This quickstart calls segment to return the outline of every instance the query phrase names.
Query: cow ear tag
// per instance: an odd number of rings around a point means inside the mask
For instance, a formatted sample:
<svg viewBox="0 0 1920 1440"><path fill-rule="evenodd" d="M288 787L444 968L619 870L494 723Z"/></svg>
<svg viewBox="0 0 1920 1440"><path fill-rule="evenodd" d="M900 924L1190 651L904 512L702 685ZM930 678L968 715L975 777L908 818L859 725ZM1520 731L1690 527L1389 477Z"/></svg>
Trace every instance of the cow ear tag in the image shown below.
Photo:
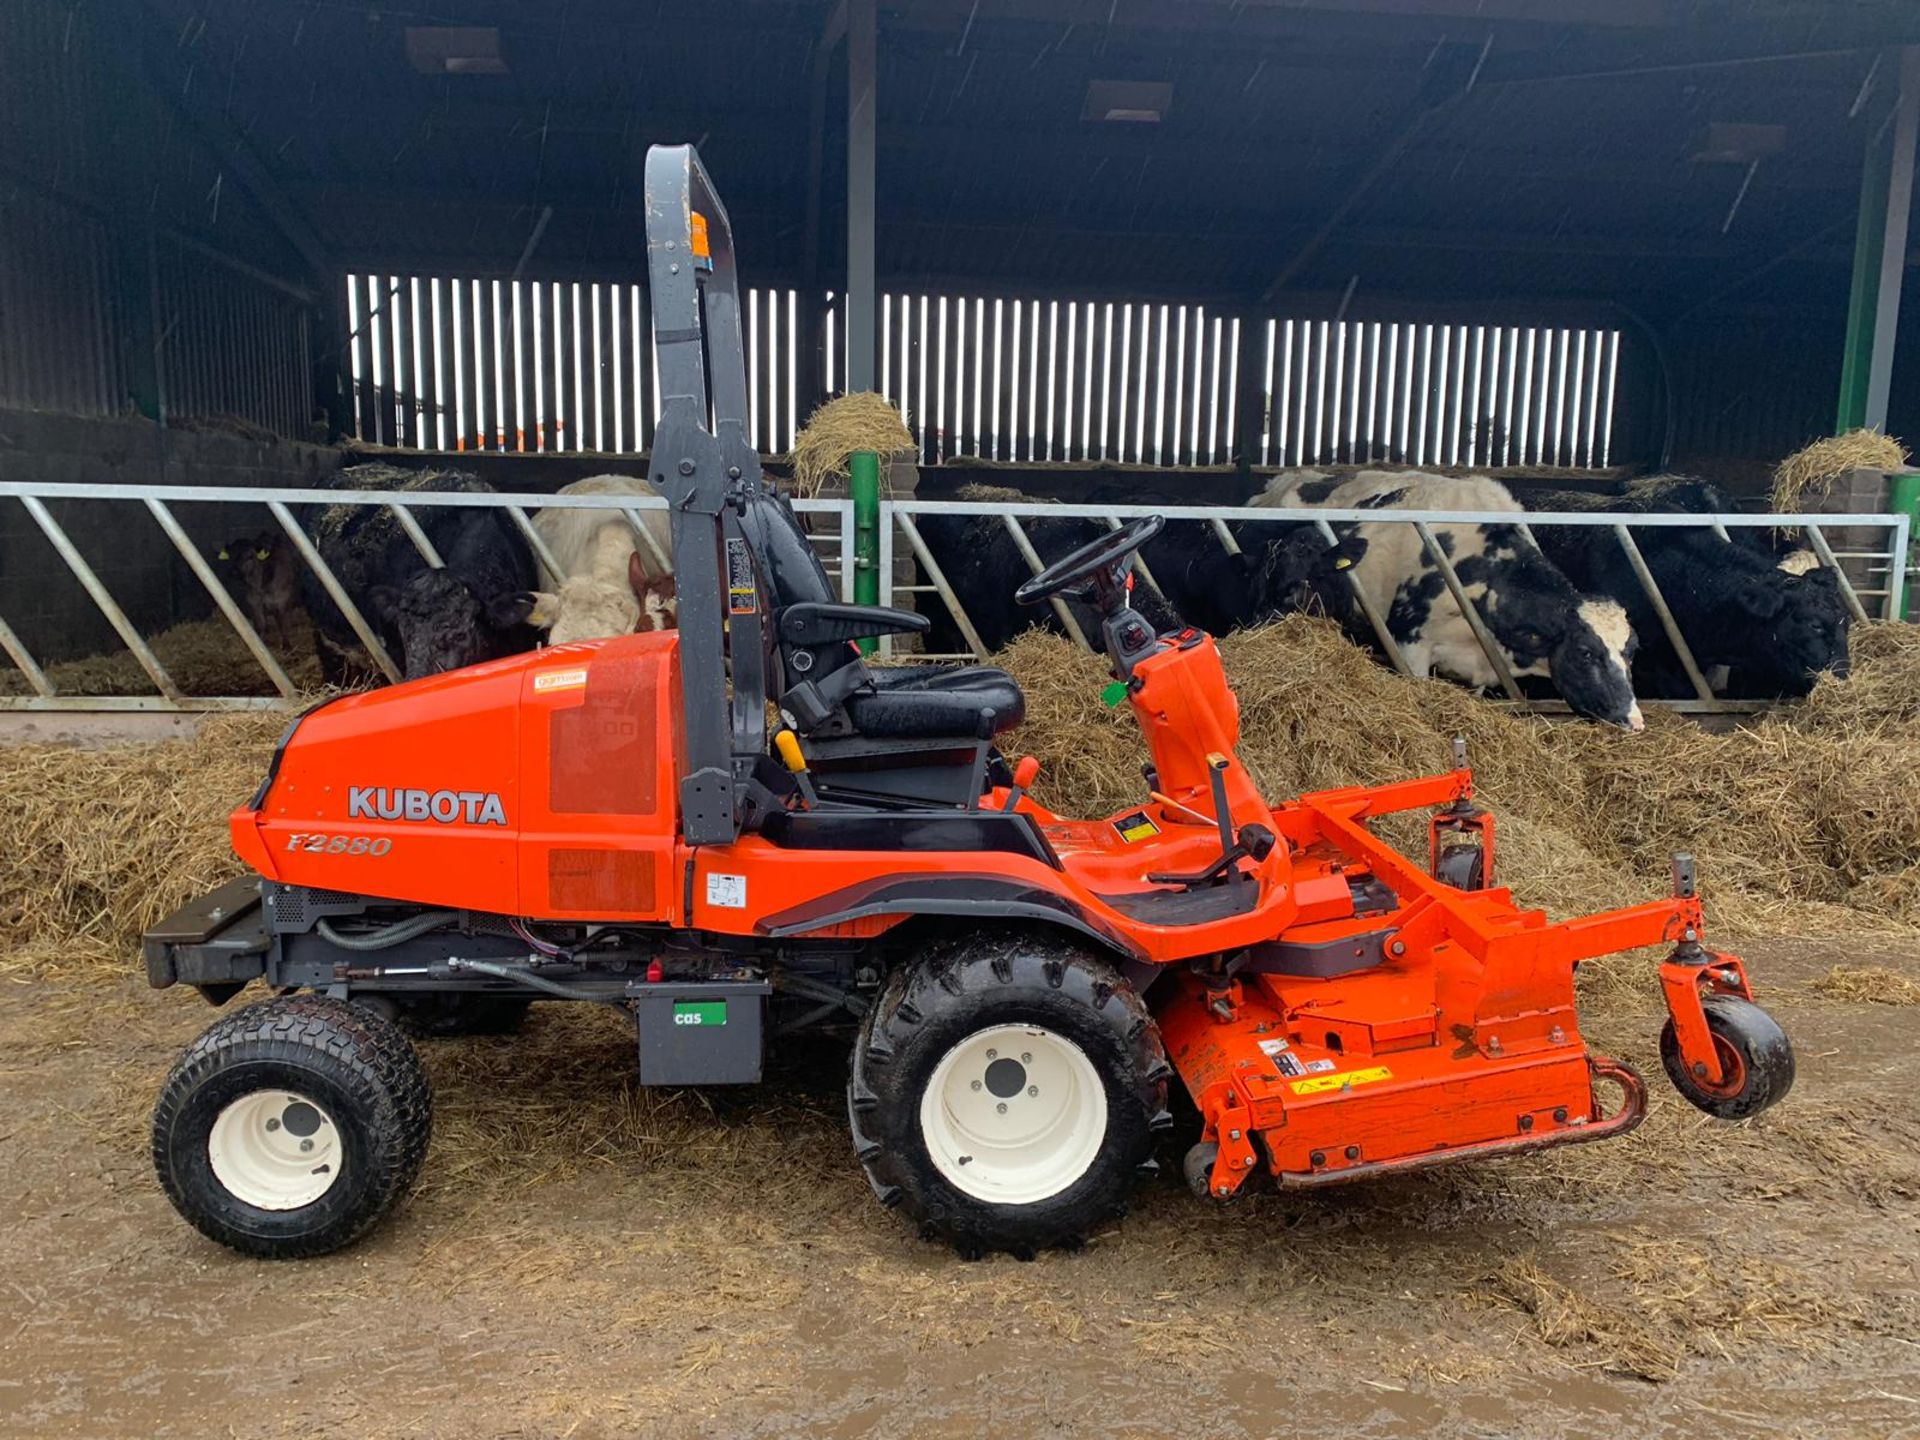
<svg viewBox="0 0 1920 1440"><path fill-rule="evenodd" d="M1127 688L1124 682L1115 680L1106 685L1101 692L1101 699L1103 704L1109 707L1116 707L1126 696Z"/></svg>
<svg viewBox="0 0 1920 1440"><path fill-rule="evenodd" d="M1351 567L1353 562L1344 556L1336 560L1335 568L1338 570L1343 570Z"/></svg>

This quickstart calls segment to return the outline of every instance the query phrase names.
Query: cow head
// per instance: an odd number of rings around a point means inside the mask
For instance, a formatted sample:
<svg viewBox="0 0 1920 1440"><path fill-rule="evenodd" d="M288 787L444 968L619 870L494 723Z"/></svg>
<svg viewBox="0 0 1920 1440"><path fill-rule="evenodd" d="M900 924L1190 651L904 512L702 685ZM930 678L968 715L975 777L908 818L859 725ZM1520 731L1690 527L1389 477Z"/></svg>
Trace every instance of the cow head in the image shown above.
<svg viewBox="0 0 1920 1440"><path fill-rule="evenodd" d="M638 603L639 613L634 629L638 632L662 631L675 628L677 621L677 586L675 577L672 573L656 576L650 575L636 550L628 559L628 584L632 595Z"/></svg>
<svg viewBox="0 0 1920 1440"><path fill-rule="evenodd" d="M1639 645L1623 608L1613 600L1588 596L1569 608L1555 596L1537 615L1511 613L1518 607L1502 602L1501 640L1524 665L1532 655L1543 659L1553 686L1576 715L1636 732L1644 729L1644 717L1632 690L1632 659Z"/></svg>
<svg viewBox="0 0 1920 1440"><path fill-rule="evenodd" d="M1246 557L1256 620L1297 612L1340 613L1344 610L1345 583L1340 574L1357 564L1367 552L1368 540L1355 534L1330 543L1312 526L1302 526L1280 539L1269 541L1257 557Z"/></svg>
<svg viewBox="0 0 1920 1440"><path fill-rule="evenodd" d="M464 581L445 568L419 570L401 586L375 586L367 594L374 614L399 638L404 678L412 679L478 663L508 651L511 631L527 622L534 607L534 596L513 590L482 598Z"/></svg>
<svg viewBox="0 0 1920 1440"><path fill-rule="evenodd" d="M1776 569L1757 572L1743 580L1735 597L1739 614L1750 616L1755 638L1748 661L1743 667L1772 692L1804 697L1823 671L1844 679L1850 671L1849 636L1850 614L1844 602L1834 570L1819 566L1793 571L1785 561Z"/></svg>

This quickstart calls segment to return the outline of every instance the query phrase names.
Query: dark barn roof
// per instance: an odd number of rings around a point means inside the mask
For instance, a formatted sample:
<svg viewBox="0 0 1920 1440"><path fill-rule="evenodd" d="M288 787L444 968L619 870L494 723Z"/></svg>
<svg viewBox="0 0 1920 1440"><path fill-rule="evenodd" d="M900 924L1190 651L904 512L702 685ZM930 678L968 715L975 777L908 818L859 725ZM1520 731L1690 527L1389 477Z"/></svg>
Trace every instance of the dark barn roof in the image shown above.
<svg viewBox="0 0 1920 1440"><path fill-rule="evenodd" d="M880 8L877 235L881 282L1255 300L1268 293L1491 302L1616 301L1657 319L1722 299L1844 304L1863 145L1888 116L1895 79L1880 47L1920 40L1920 5L1901 0L1292 0L913 0ZM634 275L641 267L637 167L649 142L696 140L736 215L749 281L794 281L806 274L815 90L825 87L818 277L831 287L843 247L846 45L826 45L832 6L822 0L750 0L695 5L598 0L535 6L496 0L428 0L403 8L329 0L154 0L139 8L149 71L229 120L322 247L349 267L473 274L512 270L550 206L536 251L541 272ZM410 27L497 27L501 73L426 74L408 59ZM1097 81L1164 85L1159 121L1083 119Z"/></svg>

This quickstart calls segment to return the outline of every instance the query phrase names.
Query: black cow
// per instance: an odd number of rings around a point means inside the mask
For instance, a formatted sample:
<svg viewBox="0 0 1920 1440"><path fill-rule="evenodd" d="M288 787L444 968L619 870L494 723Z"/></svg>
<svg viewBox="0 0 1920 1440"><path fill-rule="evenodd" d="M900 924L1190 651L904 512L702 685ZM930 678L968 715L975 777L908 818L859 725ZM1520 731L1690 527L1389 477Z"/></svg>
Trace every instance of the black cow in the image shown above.
<svg viewBox="0 0 1920 1440"><path fill-rule="evenodd" d="M531 549L503 511L422 505L411 512L443 561L443 568L430 568L393 514L379 506L339 505L321 508L308 523L317 549L409 680L532 648L537 635L526 625L536 574ZM302 581L323 673L329 683L342 684L372 669L350 625L313 574L303 571ZM490 485L460 472L406 473L379 464L344 470L338 479L342 488L491 493Z"/></svg>
<svg viewBox="0 0 1920 1440"><path fill-rule="evenodd" d="M1191 624L1217 635L1295 611L1316 609L1335 614L1345 602L1346 586L1339 573L1366 552L1364 538L1328 543L1313 526L1248 523L1237 527L1235 538L1243 553L1230 556L1206 522L1174 521L1145 547L1141 556L1163 594L1136 576L1131 604L1161 632ZM988 651L998 649L1027 628L1064 629L1051 605L1021 606L1012 594L1033 573L1001 517L927 514L916 518L922 537ZM1020 524L1043 563L1051 563L1110 530L1102 521L1078 517L1026 516ZM944 605L936 601L925 608L933 623L925 644L931 653L954 653L966 649L966 641ZM1099 643L1099 620L1092 608L1069 601L1068 607L1088 640ZM1027 499L1011 491L970 486L960 497L1017 503Z"/></svg>
<svg viewBox="0 0 1920 1440"><path fill-rule="evenodd" d="M1753 698L1806 695L1822 671L1844 677L1849 671L1849 616L1834 572L1812 563L1811 551L1778 553L1759 544L1724 539L1705 527L1640 527L1633 537L1699 666L1729 668L1728 693ZM1626 555L1610 533L1546 525L1535 530L1543 549L1582 587L1612 596L1624 607L1643 642L1635 673L1643 693L1669 698L1692 696L1692 687ZM1735 508L1712 483L1678 476L1658 476L1631 482L1620 495L1594 497L1546 491L1528 493L1529 508L1540 510L1606 509L1628 513L1731 513Z"/></svg>
<svg viewBox="0 0 1920 1440"><path fill-rule="evenodd" d="M1576 714L1636 731L1645 728L1630 676L1636 636L1622 607L1569 579L1528 540L1518 524L1435 522L1430 530L1519 684L1531 677L1548 682ZM1496 685L1500 677L1448 589L1443 576L1414 529L1406 523L1363 523L1356 528L1372 545L1354 573L1414 676L1437 674L1483 690ZM1486 476L1449 477L1416 472L1363 471L1340 479L1310 471L1276 475L1252 504L1271 507L1512 513L1517 523L1524 512L1506 487ZM1349 632L1364 645L1376 642L1371 626L1355 606L1345 617Z"/></svg>

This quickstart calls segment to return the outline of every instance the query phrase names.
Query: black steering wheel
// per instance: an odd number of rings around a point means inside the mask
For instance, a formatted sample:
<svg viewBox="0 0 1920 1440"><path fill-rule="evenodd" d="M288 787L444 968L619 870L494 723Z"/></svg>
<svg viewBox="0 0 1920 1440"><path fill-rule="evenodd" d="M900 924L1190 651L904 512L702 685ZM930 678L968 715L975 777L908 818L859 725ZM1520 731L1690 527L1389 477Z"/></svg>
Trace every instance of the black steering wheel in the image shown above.
<svg viewBox="0 0 1920 1440"><path fill-rule="evenodd" d="M1088 542L1045 568L1015 590L1015 600L1027 606L1076 590L1080 599L1089 588L1122 590L1121 572L1130 555L1159 533L1166 522L1162 515L1148 515L1134 519L1121 528Z"/></svg>

